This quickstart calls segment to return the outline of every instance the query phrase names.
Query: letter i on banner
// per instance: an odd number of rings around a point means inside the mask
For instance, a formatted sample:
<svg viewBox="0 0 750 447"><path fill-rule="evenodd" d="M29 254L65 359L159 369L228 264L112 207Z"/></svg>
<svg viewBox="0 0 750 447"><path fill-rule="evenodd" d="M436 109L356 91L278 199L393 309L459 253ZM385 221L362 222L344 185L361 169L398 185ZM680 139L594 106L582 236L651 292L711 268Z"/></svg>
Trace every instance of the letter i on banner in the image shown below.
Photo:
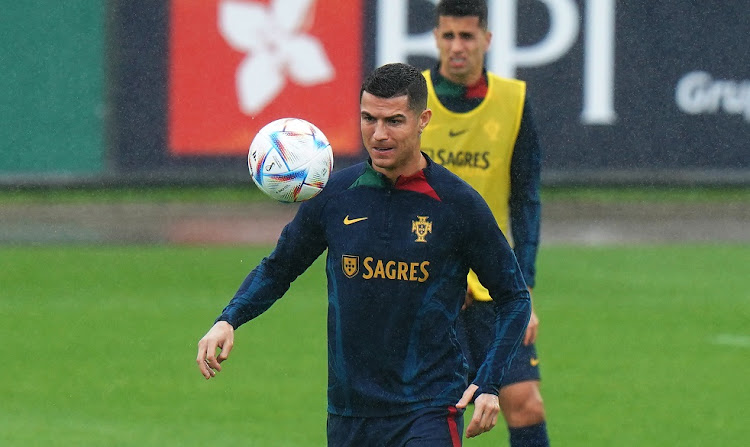
<svg viewBox="0 0 750 447"><path fill-rule="evenodd" d="M548 9L550 20L550 28L544 38L535 44L523 47L517 46L517 0L498 0L490 4L490 21L493 32L493 41L488 54L488 64L491 70L505 77L515 77L517 67L532 67L550 64L563 57L574 45L578 36L580 15L576 3L572 0L540 0ZM616 118L614 107L614 53L615 19L615 0L588 0L585 5L584 54L583 77L584 81L583 102L581 120L584 124L612 124Z"/></svg>
<svg viewBox="0 0 750 447"><path fill-rule="evenodd" d="M614 77L615 61L614 57L615 43L615 0L589 0L586 5L586 16L585 39L583 110L580 120L585 124L595 124L602 125L613 124L617 118L614 108Z"/></svg>

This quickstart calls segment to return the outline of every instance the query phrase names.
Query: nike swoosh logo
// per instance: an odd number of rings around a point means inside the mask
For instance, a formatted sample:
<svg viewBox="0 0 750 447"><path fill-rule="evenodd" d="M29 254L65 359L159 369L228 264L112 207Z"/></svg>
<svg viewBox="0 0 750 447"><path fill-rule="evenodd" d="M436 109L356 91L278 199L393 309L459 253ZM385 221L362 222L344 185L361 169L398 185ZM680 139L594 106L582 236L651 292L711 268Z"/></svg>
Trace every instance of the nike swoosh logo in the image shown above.
<svg viewBox="0 0 750 447"><path fill-rule="evenodd" d="M351 219L350 220L349 215L347 215L344 219L343 221L344 225L349 225L368 219L368 217L363 217Z"/></svg>
<svg viewBox="0 0 750 447"><path fill-rule="evenodd" d="M468 131L468 129L464 129L457 131L449 130L449 137L455 137L460 135Z"/></svg>
<svg viewBox="0 0 750 447"><path fill-rule="evenodd" d="M532 367L536 367L540 362L540 360L536 358L531 358L530 360L530 364Z"/></svg>

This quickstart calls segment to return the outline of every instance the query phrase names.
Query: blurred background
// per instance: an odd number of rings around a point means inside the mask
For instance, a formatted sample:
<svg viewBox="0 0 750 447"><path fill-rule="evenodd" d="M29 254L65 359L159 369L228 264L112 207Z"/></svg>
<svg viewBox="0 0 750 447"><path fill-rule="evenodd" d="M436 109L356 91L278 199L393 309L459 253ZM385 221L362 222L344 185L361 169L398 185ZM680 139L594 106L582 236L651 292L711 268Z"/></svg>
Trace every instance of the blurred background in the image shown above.
<svg viewBox="0 0 750 447"><path fill-rule="evenodd" d="M340 167L363 157L358 131L358 93L363 74L384 62L407 61L425 69L435 64L431 0L273 1L213 0L209 1L77 0L63 4L48 1L4 6L0 78L5 96L0 109L0 186L13 187L33 185L234 184L247 182L245 156L249 142L262 125L280 117L297 116L315 123L331 140ZM750 182L750 71L746 43L750 25L746 1L729 1L716 5L691 1L662 2L601 0L499 0L490 2L492 38L487 67L501 75L525 79L544 147L543 180L545 185L667 185L671 186L746 185Z"/></svg>

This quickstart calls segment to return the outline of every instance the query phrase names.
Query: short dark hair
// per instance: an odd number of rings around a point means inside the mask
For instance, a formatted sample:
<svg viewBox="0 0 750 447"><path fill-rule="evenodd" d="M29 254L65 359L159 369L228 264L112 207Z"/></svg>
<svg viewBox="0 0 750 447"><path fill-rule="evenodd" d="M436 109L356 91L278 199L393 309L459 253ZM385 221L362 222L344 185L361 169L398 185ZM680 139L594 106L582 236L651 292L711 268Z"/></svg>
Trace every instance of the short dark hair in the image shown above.
<svg viewBox="0 0 750 447"><path fill-rule="evenodd" d="M480 27L484 29L488 28L488 8L486 0L441 0L437 5L435 11L435 22L437 27L440 16L455 16L459 17L472 16L478 17Z"/></svg>
<svg viewBox="0 0 750 447"><path fill-rule="evenodd" d="M403 63L391 63L379 67L370 73L363 83L360 92L360 101L365 91L375 96L382 98L390 98L407 95L408 99L408 104L409 108L419 114L427 108L427 88L426 81L420 70L411 65Z"/></svg>

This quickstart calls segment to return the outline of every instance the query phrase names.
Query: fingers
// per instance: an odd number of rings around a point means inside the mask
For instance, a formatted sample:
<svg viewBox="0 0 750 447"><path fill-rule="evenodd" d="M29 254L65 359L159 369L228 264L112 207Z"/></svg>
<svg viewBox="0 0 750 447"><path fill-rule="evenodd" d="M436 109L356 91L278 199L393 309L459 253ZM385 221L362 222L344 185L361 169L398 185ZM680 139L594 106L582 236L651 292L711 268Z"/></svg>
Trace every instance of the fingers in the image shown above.
<svg viewBox="0 0 750 447"><path fill-rule="evenodd" d="M472 384L463 393L462 397L459 401L455 406L459 409L465 409L471 401L478 387L477 385Z"/></svg>
<svg viewBox="0 0 750 447"><path fill-rule="evenodd" d="M536 314L532 311L531 316L526 330L523 342L525 346L535 343L538 333L539 320Z"/></svg>
<svg viewBox="0 0 750 447"><path fill-rule="evenodd" d="M228 359L230 353L233 346L232 342L228 342L221 346L221 350L218 357L217 358L218 363L217 365ZM219 369L220 371L220 367L219 365Z"/></svg>
<svg viewBox="0 0 750 447"><path fill-rule="evenodd" d="M196 360L199 369L204 378L208 379L215 377L216 373L221 371L221 363L228 359L230 353L233 346L233 328L227 322L218 322L209 331L198 343L198 354ZM220 350L218 359L216 355L217 350Z"/></svg>
<svg viewBox="0 0 750 447"><path fill-rule="evenodd" d="M208 367L212 377L215 376L216 372L221 372L221 367L220 363L217 359L215 354L216 352L216 348L212 349L209 348L208 354L206 359L206 363Z"/></svg>
<svg viewBox="0 0 750 447"><path fill-rule="evenodd" d="M210 367L209 362L207 358L207 353L210 352L208 346L208 341L205 337L200 340L198 347L198 354L196 360L199 369L204 378L209 379L215 375L215 373Z"/></svg>
<svg viewBox="0 0 750 447"><path fill-rule="evenodd" d="M475 406L474 413L466 431L466 437L471 438L491 430L497 423L500 410L498 397L491 394L482 394L475 399Z"/></svg>
<svg viewBox="0 0 750 447"><path fill-rule="evenodd" d="M537 327L533 327L529 326L526 331L523 342L524 345L527 346L531 344L536 343L535 342L537 335Z"/></svg>

